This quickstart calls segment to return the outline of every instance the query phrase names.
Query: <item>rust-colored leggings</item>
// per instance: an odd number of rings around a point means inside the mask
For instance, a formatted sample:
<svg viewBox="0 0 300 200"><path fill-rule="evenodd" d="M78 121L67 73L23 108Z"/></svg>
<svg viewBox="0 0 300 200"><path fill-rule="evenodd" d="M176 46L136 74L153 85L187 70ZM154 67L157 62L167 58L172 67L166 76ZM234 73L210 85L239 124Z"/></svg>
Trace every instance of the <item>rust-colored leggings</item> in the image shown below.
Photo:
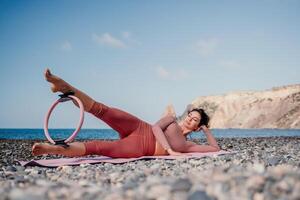
<svg viewBox="0 0 300 200"><path fill-rule="evenodd" d="M116 158L127 158L144 156L149 155L153 155L155 151L155 143L156 141L152 131L152 126L147 123L128 113L118 109L109 107L96 101L89 112L106 123L112 128L119 133L120 140L110 141L95 140L86 142L84 142L86 149L86 155L96 154Z"/></svg>

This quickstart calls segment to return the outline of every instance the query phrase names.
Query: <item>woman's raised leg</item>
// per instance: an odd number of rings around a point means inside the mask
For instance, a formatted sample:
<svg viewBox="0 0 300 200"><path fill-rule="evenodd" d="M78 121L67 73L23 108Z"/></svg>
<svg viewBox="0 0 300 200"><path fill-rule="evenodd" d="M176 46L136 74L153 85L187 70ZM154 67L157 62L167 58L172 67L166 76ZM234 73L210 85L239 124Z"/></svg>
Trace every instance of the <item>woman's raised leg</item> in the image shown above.
<svg viewBox="0 0 300 200"><path fill-rule="evenodd" d="M51 89L54 92L60 92L65 93L69 91L73 91L75 96L79 98L82 101L85 111L89 112L105 122L112 128L119 133L120 138L125 138L130 134L136 129L137 129L141 120L134 116L128 113L121 110L115 108L111 108L101 103L97 102L93 99L83 92L72 86L68 83L59 77L52 74L49 69L46 69L45 74L45 79L52 84ZM77 105L76 101L73 101L75 105Z"/></svg>
<svg viewBox="0 0 300 200"><path fill-rule="evenodd" d="M86 148L84 144L85 143L79 142L69 143L69 147L65 148L61 146L49 144L50 143L35 143L32 148L32 154L36 156L39 155L45 154L54 155L62 155L70 157L73 157L82 156L86 154Z"/></svg>

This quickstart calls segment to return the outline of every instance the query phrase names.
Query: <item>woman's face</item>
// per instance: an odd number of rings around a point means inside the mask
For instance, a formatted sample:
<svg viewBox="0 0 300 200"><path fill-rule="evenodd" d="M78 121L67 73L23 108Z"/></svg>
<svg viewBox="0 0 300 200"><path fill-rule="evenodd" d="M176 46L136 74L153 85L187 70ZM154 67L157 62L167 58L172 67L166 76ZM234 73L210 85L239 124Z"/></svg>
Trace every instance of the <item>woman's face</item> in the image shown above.
<svg viewBox="0 0 300 200"><path fill-rule="evenodd" d="M199 128L198 126L200 122L201 118L200 114L196 111L192 111L194 112L190 112L186 117L184 121L184 123L185 127L192 131L194 131Z"/></svg>

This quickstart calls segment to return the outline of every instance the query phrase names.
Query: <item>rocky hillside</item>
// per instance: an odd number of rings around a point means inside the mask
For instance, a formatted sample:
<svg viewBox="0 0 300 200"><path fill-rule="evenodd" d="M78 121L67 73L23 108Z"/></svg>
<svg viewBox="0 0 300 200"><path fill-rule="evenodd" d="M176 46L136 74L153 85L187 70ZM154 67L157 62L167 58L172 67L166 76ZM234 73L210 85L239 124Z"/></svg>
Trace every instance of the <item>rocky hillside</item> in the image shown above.
<svg viewBox="0 0 300 200"><path fill-rule="evenodd" d="M211 118L210 125L211 128L291 128L295 129L300 128L300 84L292 85L273 88L269 90L261 91L234 92L223 95L211 96L205 96L199 97L193 101L190 106L205 109ZM187 111L186 112L182 115L185 115Z"/></svg>

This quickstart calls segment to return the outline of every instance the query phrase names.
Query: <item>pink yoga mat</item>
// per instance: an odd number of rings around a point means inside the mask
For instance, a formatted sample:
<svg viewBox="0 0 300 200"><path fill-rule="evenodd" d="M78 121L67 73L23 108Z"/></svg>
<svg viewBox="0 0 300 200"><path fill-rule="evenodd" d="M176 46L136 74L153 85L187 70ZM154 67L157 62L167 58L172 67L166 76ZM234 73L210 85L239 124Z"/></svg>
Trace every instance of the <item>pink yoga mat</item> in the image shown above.
<svg viewBox="0 0 300 200"><path fill-rule="evenodd" d="M67 165L77 165L84 164L109 163L118 164L125 163L138 160L155 159L178 159L187 158L185 159L194 158L196 159L199 158L215 156L237 153L233 151L226 151L222 150L217 152L197 153L186 153L185 155L179 156L144 156L136 158L112 158L104 156L92 157L83 157L65 158L55 159L41 160L19 161L18 162L23 166L34 166L51 167L55 167Z"/></svg>

